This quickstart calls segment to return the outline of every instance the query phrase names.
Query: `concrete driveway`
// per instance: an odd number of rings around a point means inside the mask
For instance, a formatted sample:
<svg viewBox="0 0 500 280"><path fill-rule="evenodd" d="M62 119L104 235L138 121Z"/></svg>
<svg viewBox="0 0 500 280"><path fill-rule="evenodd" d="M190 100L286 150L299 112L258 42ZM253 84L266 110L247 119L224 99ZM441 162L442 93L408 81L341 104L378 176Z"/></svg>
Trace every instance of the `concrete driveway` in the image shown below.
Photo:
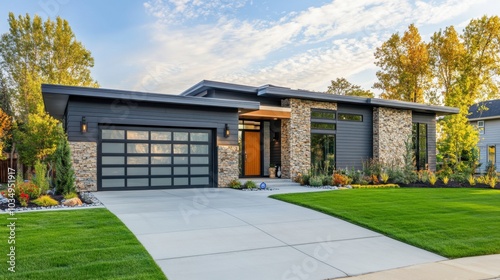
<svg viewBox="0 0 500 280"><path fill-rule="evenodd" d="M441 256L416 248L363 228L315 211L268 198L268 195L279 193L315 191L307 188L291 186L281 188L277 191L240 191L229 189L193 189L101 192L95 193L96 197L132 231L149 252L170 280L229 279L323 279L349 276L444 260Z"/></svg>

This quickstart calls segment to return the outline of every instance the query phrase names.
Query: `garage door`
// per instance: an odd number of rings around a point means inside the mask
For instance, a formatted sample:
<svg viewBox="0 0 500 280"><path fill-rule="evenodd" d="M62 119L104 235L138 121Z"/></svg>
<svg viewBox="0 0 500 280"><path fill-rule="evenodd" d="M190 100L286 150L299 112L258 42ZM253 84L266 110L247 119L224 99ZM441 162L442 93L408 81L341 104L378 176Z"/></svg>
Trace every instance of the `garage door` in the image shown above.
<svg viewBox="0 0 500 280"><path fill-rule="evenodd" d="M213 153L212 134L211 130L185 129L165 129L142 127L115 127L111 128L99 127L99 159L98 164L99 190L137 189L172 188L195 187L211 187L213 180Z"/></svg>

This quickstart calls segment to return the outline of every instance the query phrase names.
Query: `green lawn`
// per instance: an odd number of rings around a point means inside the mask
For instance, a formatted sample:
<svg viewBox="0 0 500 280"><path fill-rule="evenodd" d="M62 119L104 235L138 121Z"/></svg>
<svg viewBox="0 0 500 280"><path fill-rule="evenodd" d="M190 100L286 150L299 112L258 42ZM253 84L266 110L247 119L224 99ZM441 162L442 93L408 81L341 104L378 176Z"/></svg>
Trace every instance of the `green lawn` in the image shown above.
<svg viewBox="0 0 500 280"><path fill-rule="evenodd" d="M500 253L500 191L485 189L405 189L366 189L339 191L293 194L275 195L271 197L281 200L311 208L374 230L383 234L449 258L453 258Z"/></svg>
<svg viewBox="0 0 500 280"><path fill-rule="evenodd" d="M86 209L82 210L35 212L15 214L16 220L16 273L8 272L7 256L9 252L7 240L10 230L6 227L8 215L0 215L1 268L0 279L166 279L161 270L137 239L124 225L119 219L106 209Z"/></svg>

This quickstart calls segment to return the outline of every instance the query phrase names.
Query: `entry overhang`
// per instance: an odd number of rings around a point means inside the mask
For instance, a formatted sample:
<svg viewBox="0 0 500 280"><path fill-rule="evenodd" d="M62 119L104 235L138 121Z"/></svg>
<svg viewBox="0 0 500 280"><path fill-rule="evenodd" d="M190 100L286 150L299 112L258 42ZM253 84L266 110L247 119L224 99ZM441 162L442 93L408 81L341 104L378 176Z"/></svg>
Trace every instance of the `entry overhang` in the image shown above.
<svg viewBox="0 0 500 280"><path fill-rule="evenodd" d="M240 117L252 118L257 119L290 119L291 113L291 108L282 107L268 106L262 106L262 104L258 110L244 113L240 113Z"/></svg>

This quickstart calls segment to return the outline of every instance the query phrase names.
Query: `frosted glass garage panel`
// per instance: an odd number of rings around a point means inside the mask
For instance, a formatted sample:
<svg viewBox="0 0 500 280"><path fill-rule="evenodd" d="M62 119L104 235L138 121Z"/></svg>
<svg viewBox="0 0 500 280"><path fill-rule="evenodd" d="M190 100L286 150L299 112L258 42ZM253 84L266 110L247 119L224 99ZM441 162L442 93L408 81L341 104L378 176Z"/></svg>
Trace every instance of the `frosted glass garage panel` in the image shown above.
<svg viewBox="0 0 500 280"><path fill-rule="evenodd" d="M173 140L176 141L188 141L189 133L187 132L175 132L173 133L174 135Z"/></svg>
<svg viewBox="0 0 500 280"><path fill-rule="evenodd" d="M127 130L127 139L130 140L149 140L149 132L147 131L133 131L129 130L128 132Z"/></svg>
<svg viewBox="0 0 500 280"><path fill-rule="evenodd" d="M184 177L180 178L174 178L174 185L176 186L180 186L189 185L189 178L187 177Z"/></svg>
<svg viewBox="0 0 500 280"><path fill-rule="evenodd" d="M121 176L125 175L125 169L122 167L118 168L118 167L107 167L103 168L102 169L102 176Z"/></svg>
<svg viewBox="0 0 500 280"><path fill-rule="evenodd" d="M109 140L120 140L125 139L125 131L123 130L113 130L103 129L102 132L102 139Z"/></svg>
<svg viewBox="0 0 500 280"><path fill-rule="evenodd" d="M209 134L207 133L198 133L192 132L190 135L190 140L192 141L207 142L209 139Z"/></svg>
<svg viewBox="0 0 500 280"><path fill-rule="evenodd" d="M135 178L133 179L127 179L127 187L145 187L149 186L149 179L147 178Z"/></svg>
<svg viewBox="0 0 500 280"><path fill-rule="evenodd" d="M128 156L127 159L127 164L132 165L142 165L149 164L149 157L136 157Z"/></svg>
<svg viewBox="0 0 500 280"><path fill-rule="evenodd" d="M125 180L123 179L102 179L102 187L105 188L121 187L125 187Z"/></svg>
<svg viewBox="0 0 500 280"><path fill-rule="evenodd" d="M154 165L171 164L171 157L167 156L154 156L152 157L151 158L151 164Z"/></svg>
<svg viewBox="0 0 500 280"><path fill-rule="evenodd" d="M158 141L170 141L171 139L171 132L161 131L152 131L151 134L151 140Z"/></svg>
<svg viewBox="0 0 500 280"><path fill-rule="evenodd" d="M152 167L151 170L151 175L171 175L171 167Z"/></svg>
<svg viewBox="0 0 500 280"><path fill-rule="evenodd" d="M139 153L143 154L145 153L149 153L149 144L143 143L128 143L127 146L127 152L130 153Z"/></svg>
<svg viewBox="0 0 500 280"><path fill-rule="evenodd" d="M123 143L102 143L101 148L102 153L120 153L120 154L124 153L125 144Z"/></svg>
<svg viewBox="0 0 500 280"><path fill-rule="evenodd" d="M167 154L171 153L171 145L169 144L151 144L151 153L154 154Z"/></svg>
<svg viewBox="0 0 500 280"><path fill-rule="evenodd" d="M191 167L190 174L193 175L208 175L209 173L209 168L208 166L206 167Z"/></svg>
<svg viewBox="0 0 500 280"><path fill-rule="evenodd" d="M102 159L102 163L103 165L124 164L125 162L125 157L121 156L103 156Z"/></svg>
<svg viewBox="0 0 500 280"><path fill-rule="evenodd" d="M205 155L208 154L209 150L208 145L195 145L191 144L190 147L190 153L193 154L201 154Z"/></svg>
<svg viewBox="0 0 500 280"><path fill-rule="evenodd" d="M191 185L205 185L209 184L209 177L192 177L191 180Z"/></svg>
<svg viewBox="0 0 500 280"><path fill-rule="evenodd" d="M172 179L170 178L152 178L151 181L151 186L171 186L172 184Z"/></svg>
<svg viewBox="0 0 500 280"><path fill-rule="evenodd" d="M127 176L136 176L145 175L149 175L149 168L147 167L131 167L127 168Z"/></svg>
<svg viewBox="0 0 500 280"><path fill-rule="evenodd" d="M207 156L205 157L194 156L190 157L191 159L191 164L209 164L209 157Z"/></svg>

